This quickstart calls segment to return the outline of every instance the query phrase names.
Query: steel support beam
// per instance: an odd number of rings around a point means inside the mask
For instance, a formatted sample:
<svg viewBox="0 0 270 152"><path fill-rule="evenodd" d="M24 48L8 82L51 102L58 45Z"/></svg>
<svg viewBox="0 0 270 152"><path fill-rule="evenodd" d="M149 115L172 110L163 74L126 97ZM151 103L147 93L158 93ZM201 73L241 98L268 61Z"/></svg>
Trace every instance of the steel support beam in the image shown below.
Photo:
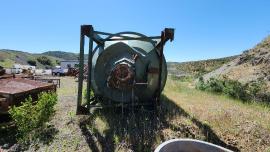
<svg viewBox="0 0 270 152"><path fill-rule="evenodd" d="M87 85L87 91L86 89L87 93L86 95L87 101L87 108L89 112L90 108L90 101L91 85L91 74L92 64L92 60L93 44L93 38L94 30L92 26L88 27L90 28L89 31L89 44L88 59L88 70Z"/></svg>
<svg viewBox="0 0 270 152"><path fill-rule="evenodd" d="M84 75L83 77L84 63L84 48L85 40L85 36L89 36L89 30L90 30L92 26L88 25L83 25L81 26L80 37L80 47L79 64L79 71L78 84L78 88L77 105L76 114L83 114L85 110L85 107L82 107L82 95L83 83Z"/></svg>
<svg viewBox="0 0 270 152"><path fill-rule="evenodd" d="M164 36L165 34L163 30L161 33L161 39L160 43L159 43L161 47L159 49L159 68L158 72L159 70L158 81L158 88L156 98L156 105L159 106L160 104L160 99L162 90L161 89L161 83L162 77L161 79L162 74L162 70L163 56L163 52L164 40Z"/></svg>
<svg viewBox="0 0 270 152"><path fill-rule="evenodd" d="M174 38L174 29L169 28L165 28L161 33L161 39L160 43L156 46L158 52L157 53L159 57L159 69L158 73L159 71L158 83L158 87L156 95L156 103L158 107L160 105L160 101L162 89L161 87L162 75L163 56L163 49L165 44L168 40L172 41Z"/></svg>

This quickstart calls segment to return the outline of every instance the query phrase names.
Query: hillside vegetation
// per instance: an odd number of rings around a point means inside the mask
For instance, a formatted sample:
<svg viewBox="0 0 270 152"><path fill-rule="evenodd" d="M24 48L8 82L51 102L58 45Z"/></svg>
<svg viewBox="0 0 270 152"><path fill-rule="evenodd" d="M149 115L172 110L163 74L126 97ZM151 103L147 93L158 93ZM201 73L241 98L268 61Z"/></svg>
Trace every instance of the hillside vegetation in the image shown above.
<svg viewBox="0 0 270 152"><path fill-rule="evenodd" d="M215 59L212 59L197 61L184 62L180 63L176 62L168 62L168 70L169 74L174 75L180 76L184 76L189 75L197 77L210 72L220 67L224 64L229 62L238 57L239 56L233 56L229 57Z"/></svg>
<svg viewBox="0 0 270 152"><path fill-rule="evenodd" d="M12 50L4 49L0 49L0 66L8 68L13 67L11 66L15 63L26 65L35 65L39 68L50 68L56 66L54 65L59 65L59 62L63 60L78 60L79 56L79 54L69 52L59 51L49 51L39 54L33 54L22 51ZM88 59L88 55L86 54L85 53L84 59L86 60Z"/></svg>
<svg viewBox="0 0 270 152"><path fill-rule="evenodd" d="M78 60L79 58L79 53L75 53L62 51L48 51L41 54L51 56L53 57L60 58L64 60ZM87 60L88 59L88 55L86 50L85 49L84 60Z"/></svg>
<svg viewBox="0 0 270 152"><path fill-rule="evenodd" d="M41 54L46 55L59 58L66 60L78 60L79 56L79 55L74 53L61 51L48 51Z"/></svg>
<svg viewBox="0 0 270 152"><path fill-rule="evenodd" d="M270 90L270 36L266 37L262 42L258 44L253 48L249 50L245 51L239 56L230 62L213 71L209 73L204 76L204 79L207 80L212 77L220 78L225 77L229 79L236 80L242 83L250 83L256 81L260 81L266 84L269 92Z"/></svg>
<svg viewBox="0 0 270 152"><path fill-rule="evenodd" d="M58 62L63 59L59 58L41 54L33 54L25 52L13 50L0 49L0 66L7 68L13 67L11 66L16 63L26 65L35 65L39 68L53 67L54 66L60 63Z"/></svg>

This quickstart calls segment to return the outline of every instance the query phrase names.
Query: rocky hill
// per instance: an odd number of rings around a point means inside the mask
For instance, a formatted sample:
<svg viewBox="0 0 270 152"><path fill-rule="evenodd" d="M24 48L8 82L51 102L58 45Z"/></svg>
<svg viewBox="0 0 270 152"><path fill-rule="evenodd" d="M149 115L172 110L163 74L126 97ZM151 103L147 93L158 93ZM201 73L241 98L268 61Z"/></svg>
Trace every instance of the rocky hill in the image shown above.
<svg viewBox="0 0 270 152"><path fill-rule="evenodd" d="M205 75L204 76L205 79L209 79L211 77L221 77L225 76L229 78L230 79L237 80L243 83L248 83L248 82L260 80L266 83L267 87L270 92L270 36L266 37L261 43L257 44L254 48L244 51L241 55L230 62L211 72Z"/></svg>
<svg viewBox="0 0 270 152"><path fill-rule="evenodd" d="M168 73L172 75L179 76L185 76L187 75L196 76L196 77L210 72L222 66L222 65L227 63L238 57L239 56L233 56L229 57L215 59L211 59L198 61L182 62L181 63L175 62L169 62L167 63L168 67Z"/></svg>

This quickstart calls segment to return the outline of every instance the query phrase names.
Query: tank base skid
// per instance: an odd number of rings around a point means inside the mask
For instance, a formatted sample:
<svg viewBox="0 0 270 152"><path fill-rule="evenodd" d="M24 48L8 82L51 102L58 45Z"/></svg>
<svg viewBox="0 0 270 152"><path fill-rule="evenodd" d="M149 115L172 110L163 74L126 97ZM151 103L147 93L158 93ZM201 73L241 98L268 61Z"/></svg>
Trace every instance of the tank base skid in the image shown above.
<svg viewBox="0 0 270 152"><path fill-rule="evenodd" d="M125 110L129 110L133 111L140 110L146 111L148 112L155 111L160 107L155 105L157 104L153 103L137 103L133 105L132 105L129 103L123 103L125 104L117 103L113 103L111 104L104 105L96 104L90 104L89 106L85 105L82 105L79 114L83 115L91 114L91 111L96 109L113 108L121 108L122 110L122 114L124 113L123 111Z"/></svg>

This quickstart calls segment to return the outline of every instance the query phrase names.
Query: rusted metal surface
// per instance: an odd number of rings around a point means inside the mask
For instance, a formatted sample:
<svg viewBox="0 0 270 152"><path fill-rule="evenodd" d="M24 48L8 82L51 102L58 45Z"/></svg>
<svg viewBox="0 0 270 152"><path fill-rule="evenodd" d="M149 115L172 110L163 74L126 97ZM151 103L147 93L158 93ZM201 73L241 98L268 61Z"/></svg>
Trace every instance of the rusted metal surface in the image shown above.
<svg viewBox="0 0 270 152"><path fill-rule="evenodd" d="M159 68L155 68L153 67L148 69L148 73L155 74L159 74Z"/></svg>
<svg viewBox="0 0 270 152"><path fill-rule="evenodd" d="M109 78L108 83L109 87L123 90L127 89L131 89L133 84L134 75L134 71L126 64L119 64L113 69Z"/></svg>
<svg viewBox="0 0 270 152"><path fill-rule="evenodd" d="M60 86L61 83L59 78L49 78L35 77L34 80L42 82L50 83L55 84L59 89L61 85Z"/></svg>
<svg viewBox="0 0 270 152"><path fill-rule="evenodd" d="M21 74L3 74L5 75L2 75L1 74L0 79L4 79L17 78L30 79L34 79L34 76L33 75Z"/></svg>
<svg viewBox="0 0 270 152"><path fill-rule="evenodd" d="M34 89L39 89L48 87L52 85L52 84L40 82L31 80L23 79L2 79L4 80L0 80L0 93L11 94L15 94L30 91Z"/></svg>
<svg viewBox="0 0 270 152"><path fill-rule="evenodd" d="M66 75L69 76L74 76L75 77L79 72L77 68L68 68L68 71Z"/></svg>
<svg viewBox="0 0 270 152"><path fill-rule="evenodd" d="M4 75L5 73L5 69L4 68L0 66L0 76Z"/></svg>
<svg viewBox="0 0 270 152"><path fill-rule="evenodd" d="M41 82L33 80L24 79L18 78L11 78L9 79L1 79L0 82L0 113L6 113L8 110L10 105L11 106L16 105L20 105L21 102L25 101L25 97L26 98L30 96L32 97L33 101L37 100L38 94L44 91L56 91L56 85L48 83Z"/></svg>
<svg viewBox="0 0 270 152"><path fill-rule="evenodd" d="M83 79L87 79L88 71L88 66L84 64L83 71ZM75 77L79 77L79 68L77 74Z"/></svg>
<svg viewBox="0 0 270 152"><path fill-rule="evenodd" d="M1 75L0 78L1 79L13 78L13 74L3 74L5 75Z"/></svg>

